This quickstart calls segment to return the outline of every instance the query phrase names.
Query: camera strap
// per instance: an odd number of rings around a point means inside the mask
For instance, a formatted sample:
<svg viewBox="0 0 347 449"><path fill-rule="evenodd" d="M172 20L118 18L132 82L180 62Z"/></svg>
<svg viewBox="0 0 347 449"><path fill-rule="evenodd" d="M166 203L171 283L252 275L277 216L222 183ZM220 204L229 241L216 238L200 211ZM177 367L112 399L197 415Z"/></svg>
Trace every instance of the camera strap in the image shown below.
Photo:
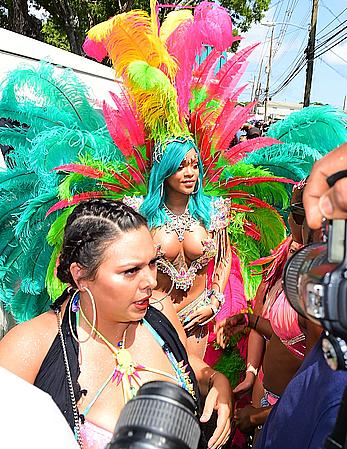
<svg viewBox="0 0 347 449"><path fill-rule="evenodd" d="M340 171L335 173L329 176L326 180L329 186L329 187L333 187L337 181L341 180L343 178L347 177L347 170L342 170Z"/></svg>

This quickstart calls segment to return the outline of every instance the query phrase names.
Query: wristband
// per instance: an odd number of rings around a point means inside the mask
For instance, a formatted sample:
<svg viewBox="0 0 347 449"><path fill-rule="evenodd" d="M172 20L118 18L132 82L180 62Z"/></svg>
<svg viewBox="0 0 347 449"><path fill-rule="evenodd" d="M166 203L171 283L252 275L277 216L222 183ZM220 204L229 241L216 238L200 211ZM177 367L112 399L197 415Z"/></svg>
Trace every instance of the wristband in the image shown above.
<svg viewBox="0 0 347 449"><path fill-rule="evenodd" d="M254 324L253 329L256 330L257 326L260 316L258 315L256 319Z"/></svg>
<svg viewBox="0 0 347 449"><path fill-rule="evenodd" d="M250 363L247 364L246 373L248 372L252 372L250 373L254 374L254 376L257 376L258 370Z"/></svg>
<svg viewBox="0 0 347 449"><path fill-rule="evenodd" d="M213 312L213 316L216 316L220 309L220 306L218 307L215 305L211 303L209 306L212 310Z"/></svg>

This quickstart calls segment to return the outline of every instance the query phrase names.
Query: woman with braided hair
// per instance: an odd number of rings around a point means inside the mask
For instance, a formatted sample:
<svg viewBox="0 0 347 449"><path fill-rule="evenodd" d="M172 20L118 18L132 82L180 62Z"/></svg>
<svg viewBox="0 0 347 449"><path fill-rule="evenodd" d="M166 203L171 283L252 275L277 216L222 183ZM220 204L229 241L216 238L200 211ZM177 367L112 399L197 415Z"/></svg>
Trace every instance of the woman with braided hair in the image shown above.
<svg viewBox="0 0 347 449"><path fill-rule="evenodd" d="M202 421L207 421L214 408L218 410L219 419L217 427L207 446L215 449L225 443L230 432L231 393L228 380L195 357L191 357L192 368L186 354L184 331L176 332L179 326L175 312L166 310L166 317L149 305L153 290L156 286L156 274L157 250L149 233L145 219L131 208L122 203L98 199L80 203L68 218L56 276L70 286L52 305L52 310L16 327L5 336L0 345L0 365L13 372L51 395L71 426L81 446L86 449L102 449L109 442L120 412L126 402L133 397L141 384L153 380L165 380L180 385L193 396L198 411L200 404L200 391L206 398Z"/></svg>

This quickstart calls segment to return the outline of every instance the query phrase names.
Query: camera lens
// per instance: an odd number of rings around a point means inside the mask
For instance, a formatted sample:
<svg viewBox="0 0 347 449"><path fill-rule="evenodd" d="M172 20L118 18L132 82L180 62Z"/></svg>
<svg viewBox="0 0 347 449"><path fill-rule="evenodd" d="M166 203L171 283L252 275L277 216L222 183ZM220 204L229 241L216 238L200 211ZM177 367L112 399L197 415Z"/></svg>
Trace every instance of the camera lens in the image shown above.
<svg viewBox="0 0 347 449"><path fill-rule="evenodd" d="M139 390L137 396L126 404L121 413L115 429L113 438L107 449L150 449L154 448L171 449L197 449L200 437L200 426L195 414L195 404L193 399L187 391L173 383L161 381L155 381L144 384Z"/></svg>
<svg viewBox="0 0 347 449"><path fill-rule="evenodd" d="M309 291L304 292L300 291L300 282L303 275L311 270L325 261L327 257L326 250L326 245L319 243L315 243L306 246L298 250L286 263L283 273L283 286L285 294L292 307L302 316L307 317L307 306L311 297L307 298Z"/></svg>

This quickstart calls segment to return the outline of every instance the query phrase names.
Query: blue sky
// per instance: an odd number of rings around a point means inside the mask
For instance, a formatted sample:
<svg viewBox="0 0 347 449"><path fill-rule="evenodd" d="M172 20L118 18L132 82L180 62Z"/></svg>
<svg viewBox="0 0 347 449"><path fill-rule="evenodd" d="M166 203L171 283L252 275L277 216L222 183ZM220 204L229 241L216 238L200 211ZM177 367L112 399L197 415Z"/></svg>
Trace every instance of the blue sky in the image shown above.
<svg viewBox="0 0 347 449"><path fill-rule="evenodd" d="M312 0L273 0L263 22L276 22L274 37L274 45L275 55L273 61L270 88L270 92L284 80L291 65L298 55L307 46L308 29L311 18ZM311 94L311 102L318 101L331 104L342 108L345 94L347 96L347 62L347 39L339 45L315 60L313 82ZM266 78L264 67L267 63L271 28L256 24L245 34L241 48L254 42L262 42L249 59L250 63L243 78L244 81L250 81L259 76L260 60L264 60L261 76L262 87L265 88ZM343 22L347 20L347 0L319 0L317 35L318 39L328 32L335 29ZM306 71L305 67L286 88L272 97L273 101L299 102L303 100ZM251 96L252 83L241 96L240 100L248 100ZM285 29L281 22L286 22L304 28L303 29L290 25ZM333 21L327 28L323 30L331 21Z"/></svg>

